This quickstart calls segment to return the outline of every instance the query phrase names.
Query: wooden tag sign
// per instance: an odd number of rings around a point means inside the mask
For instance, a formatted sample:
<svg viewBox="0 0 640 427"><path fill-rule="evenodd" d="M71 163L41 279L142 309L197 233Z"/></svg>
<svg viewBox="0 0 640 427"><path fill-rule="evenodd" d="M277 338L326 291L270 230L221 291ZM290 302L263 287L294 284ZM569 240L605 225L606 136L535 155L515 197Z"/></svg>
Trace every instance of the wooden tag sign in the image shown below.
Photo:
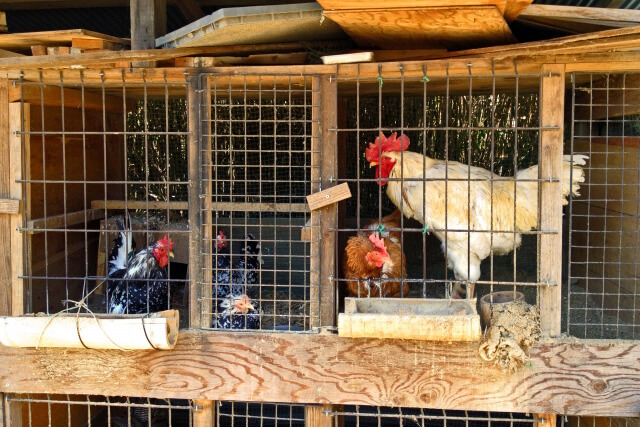
<svg viewBox="0 0 640 427"><path fill-rule="evenodd" d="M344 183L330 188L307 196L307 200L310 210L312 211L352 197L349 187L347 183Z"/></svg>

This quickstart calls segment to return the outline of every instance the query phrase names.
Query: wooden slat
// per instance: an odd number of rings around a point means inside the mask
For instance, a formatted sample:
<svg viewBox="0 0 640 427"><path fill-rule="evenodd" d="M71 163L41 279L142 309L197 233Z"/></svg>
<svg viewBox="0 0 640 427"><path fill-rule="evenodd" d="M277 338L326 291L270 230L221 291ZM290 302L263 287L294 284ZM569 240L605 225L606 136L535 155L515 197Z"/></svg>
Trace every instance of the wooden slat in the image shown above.
<svg viewBox="0 0 640 427"><path fill-rule="evenodd" d="M189 206L188 202L170 201L171 202L161 201L131 201L117 200L107 200L105 204L105 200L93 200L91 203L91 209L111 209L115 210L134 209L153 209L166 210L167 208L171 210L187 210Z"/></svg>
<svg viewBox="0 0 640 427"><path fill-rule="evenodd" d="M352 63L367 62L371 62L375 59L373 50L368 52L360 52L344 54L332 55L323 56L321 57L323 64L339 64Z"/></svg>
<svg viewBox="0 0 640 427"><path fill-rule="evenodd" d="M472 47L491 46L511 43L515 40L502 14L493 6L479 7L408 8L323 11L324 15L339 24L346 33L362 46L376 46L384 49L425 48L467 49Z"/></svg>
<svg viewBox="0 0 640 427"><path fill-rule="evenodd" d="M335 326L335 300L336 296L335 283L332 278L336 277L336 232L329 230L337 228L337 219L338 205L334 203L320 209L320 251L321 255L320 266L320 326ZM338 109L337 96L337 81L326 75L322 76L320 97L322 114L321 119L321 176L322 188L327 188L333 185L332 180L338 177L338 165L337 132L333 129L337 129L337 117L335 113Z"/></svg>
<svg viewBox="0 0 640 427"><path fill-rule="evenodd" d="M210 333L182 330L173 351L134 351L128 352L64 349L20 349L0 346L0 391L16 393L32 392L153 397L157 398L210 399L264 402L383 405L505 412L558 413L570 415L587 414L602 416L637 416L640 387L640 345L633 342L565 342L536 344L531 351L531 366L509 374L479 358L476 343L446 343L404 340L346 339L328 335L303 335L268 333Z"/></svg>
<svg viewBox="0 0 640 427"><path fill-rule="evenodd" d="M9 98L10 102L21 101L33 104L60 107L64 99L64 106L75 108L81 108L83 104L82 95L82 91L69 88L62 89L55 86L17 85L11 87L9 91ZM121 97L110 95L104 95L104 104L102 94L85 90L84 93L84 108L110 112L123 112L123 102ZM127 101L127 110L133 109L133 101Z"/></svg>
<svg viewBox="0 0 640 427"><path fill-rule="evenodd" d="M535 423L535 427L556 427L556 421L557 419L556 414L551 414L537 413L533 415L537 419L543 420L544 421L539 421Z"/></svg>
<svg viewBox="0 0 640 427"><path fill-rule="evenodd" d="M542 333L553 337L561 334L562 274L562 267L561 263L562 255L562 182L541 182L539 204L540 214L540 228L544 230L555 230L558 234L543 234L539 236L538 253L538 276L540 281L553 283L555 285L539 287L539 299L541 326ZM540 131L540 152L539 173L541 178L549 177L560 180L563 174L564 84L564 65L548 65L543 67L543 72L551 74L542 78L540 93L540 123L542 127L557 127L557 129L544 129Z"/></svg>
<svg viewBox="0 0 640 427"><path fill-rule="evenodd" d="M19 53L3 49L0 49L0 58L16 57L20 57L25 55Z"/></svg>
<svg viewBox="0 0 640 427"><path fill-rule="evenodd" d="M178 67L213 67L239 65L278 65L303 64L307 58L307 52L295 52L291 53L259 54L246 56L229 56L207 57L192 57L176 58L174 64Z"/></svg>
<svg viewBox="0 0 640 427"><path fill-rule="evenodd" d="M21 200L8 198L0 198L0 214L18 214L21 210Z"/></svg>
<svg viewBox="0 0 640 427"><path fill-rule="evenodd" d="M517 18L522 12L524 10L534 1L532 0L507 0L507 2L504 13L505 19L509 22L511 22Z"/></svg>
<svg viewBox="0 0 640 427"><path fill-rule="evenodd" d="M331 405L323 405L311 406L312 405L305 407L305 427L334 427L333 421L334 417L325 413L326 411L330 411L332 409Z"/></svg>
<svg viewBox="0 0 640 427"><path fill-rule="evenodd" d="M310 306L309 310L310 314L310 327L316 327L320 326L320 299L321 293L320 286L321 282L320 263L320 227L321 215L320 211L312 211L309 222L305 226L308 224L308 241L310 241ZM321 130L322 114L321 99L322 79L319 75L312 78L311 121L311 192L319 191L319 184L321 177L321 153L322 149L321 144Z"/></svg>
<svg viewBox="0 0 640 427"><path fill-rule="evenodd" d="M307 202L311 211L330 205L349 198L352 196L349 187L348 183L344 183L329 188L325 190L307 196Z"/></svg>
<svg viewBox="0 0 640 427"><path fill-rule="evenodd" d="M99 209L93 208L91 209L79 211L37 219L27 221L27 228L32 229L34 234L39 229L65 229L65 224L68 227L80 224L84 224L92 221L104 218L104 209Z"/></svg>

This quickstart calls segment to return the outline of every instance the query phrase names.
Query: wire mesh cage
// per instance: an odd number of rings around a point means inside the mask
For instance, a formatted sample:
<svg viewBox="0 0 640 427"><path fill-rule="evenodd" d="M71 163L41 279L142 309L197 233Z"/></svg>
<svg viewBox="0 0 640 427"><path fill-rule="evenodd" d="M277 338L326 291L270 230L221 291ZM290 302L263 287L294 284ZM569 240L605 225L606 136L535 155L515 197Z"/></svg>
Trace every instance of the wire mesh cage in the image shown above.
<svg viewBox="0 0 640 427"><path fill-rule="evenodd" d="M573 155L588 155L591 162L585 167L586 181L581 186L581 196L570 200L570 210L567 283L565 319L567 333L582 338L611 338L638 339L640 323L637 249L640 243L640 203L638 181L639 164L640 116L631 112L637 112L640 104L637 97L640 81L639 74L573 74L572 79L572 118L571 139Z"/></svg>
<svg viewBox="0 0 640 427"><path fill-rule="evenodd" d="M193 425L193 413L197 408L191 401L171 399L155 399L132 397L116 397L77 395L27 394L25 395L5 395L4 402L4 415L5 425L27 426L31 427L50 426L77 426L81 425L90 426L131 427L156 426L189 427Z"/></svg>
<svg viewBox="0 0 640 427"><path fill-rule="evenodd" d="M430 73L425 67L423 76L405 76L401 67L399 72L392 75L338 77L340 95L347 99L343 106L346 116L338 130L338 139L345 162L339 182L348 182L354 197L343 204L338 230L339 250L347 249L335 279L342 292L357 297L388 297L439 298L474 294L478 297L497 291L521 292L528 303L536 304L538 286L548 284L539 278L538 241L541 236L560 232L541 228L538 196L541 179L538 169L541 131L558 127L542 126L540 108L541 81L548 74L477 74L470 67L468 76L450 76L445 72ZM562 177L564 187L569 177Z"/></svg>
<svg viewBox="0 0 640 427"><path fill-rule="evenodd" d="M345 405L343 409L329 412L334 418L334 426L383 426L387 427L434 426L513 427L523 427L532 426L542 420L529 414L465 411L444 410L411 408L367 406L360 405L350 406Z"/></svg>
<svg viewBox="0 0 640 427"><path fill-rule="evenodd" d="M306 233L311 227L311 217L305 197L319 189L318 164L312 163L312 153L317 152L319 109L311 76L275 75L203 75L201 79L202 151L203 177L203 298L202 311L213 329L304 331L311 328L318 316L317 303L318 283L313 283L310 272L320 256L311 249L318 241L317 233Z"/></svg>
<svg viewBox="0 0 640 427"><path fill-rule="evenodd" d="M241 426L250 427L304 427L306 419L304 405L270 403L218 401L216 411L216 425L222 427L237 427Z"/></svg>
<svg viewBox="0 0 640 427"><path fill-rule="evenodd" d="M83 71L73 75L60 73L59 79L20 80L14 84L17 102L10 107L17 118L15 133L21 140L22 151L23 219L25 273L21 276L26 290L26 311L50 313L79 308L112 313L146 313L175 307L185 309L184 296L187 273L190 228L187 222L189 176L186 158L188 154L186 101L187 83L128 82L122 74L122 82L84 81Z"/></svg>

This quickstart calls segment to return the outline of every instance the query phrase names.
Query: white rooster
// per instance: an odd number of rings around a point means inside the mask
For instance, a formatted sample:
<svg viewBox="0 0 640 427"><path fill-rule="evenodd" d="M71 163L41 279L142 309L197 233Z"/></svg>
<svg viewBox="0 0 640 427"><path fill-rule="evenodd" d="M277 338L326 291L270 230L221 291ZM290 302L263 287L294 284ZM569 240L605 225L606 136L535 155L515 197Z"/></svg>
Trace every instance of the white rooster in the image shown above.
<svg viewBox="0 0 640 427"><path fill-rule="evenodd" d="M538 165L517 172L515 178L498 176L484 169L452 161L436 160L408 150L409 139L405 134L397 138L395 132L388 139L382 133L366 150L366 158L372 167L376 166L376 177L380 186L388 185L387 195L406 217L416 219L428 228L438 230L433 233L442 243L442 248L447 256L447 267L452 269L457 280L469 283L469 296L473 295L473 283L480 279L480 262L492 253L499 255L506 254L519 247L521 240L520 233L534 229L538 223ZM578 197L579 183L584 182L584 172L580 166L586 164L587 155L564 156L562 183L563 204L567 204L566 198L570 192ZM461 285L455 284L456 298L463 290Z"/></svg>

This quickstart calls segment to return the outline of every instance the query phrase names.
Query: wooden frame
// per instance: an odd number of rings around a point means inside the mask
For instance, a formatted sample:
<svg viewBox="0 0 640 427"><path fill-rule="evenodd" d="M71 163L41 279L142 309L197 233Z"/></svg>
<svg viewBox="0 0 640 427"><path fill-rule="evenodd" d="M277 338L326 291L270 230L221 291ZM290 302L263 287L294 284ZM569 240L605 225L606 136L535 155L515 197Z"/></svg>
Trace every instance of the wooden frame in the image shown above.
<svg viewBox="0 0 640 427"><path fill-rule="evenodd" d="M227 333L182 331L176 350L169 352L133 352L17 349L1 347L0 393L76 393L200 399L205 401L201 419L210 420L214 410L213 400L245 400L324 404L360 404L476 410L558 413L570 415L637 416L640 379L636 361L640 356L640 343L593 341L556 341L537 344L532 351L532 365L509 375L478 358L475 345L391 340L346 339L335 336L262 333ZM544 57L544 61L558 65L542 65L542 59L524 59L516 63L519 73L543 71L541 94L541 125L555 128L541 131L542 159L541 176L557 177L557 162L562 150L562 97L569 72L612 69L640 70L640 54L579 54L580 63L567 56ZM322 153L312 151L314 176L322 179L322 189L332 185L329 178L337 173L335 121L337 82L330 76L379 75L378 63L340 66L246 67L216 69L216 72L274 73L278 71L313 73L313 106L322 121L313 125L313 147L323 146ZM325 238L312 274L319 274L319 327L333 323L335 304L333 286L329 279L335 270L335 241ZM105 82L121 82L124 74L127 81L184 81L184 72L189 71L189 114L200 114L195 70L175 69L124 70L104 69ZM464 58L428 62L433 75L469 75L469 62L474 73L513 73L514 62ZM541 293L543 329L551 335L559 334L560 269L542 260L541 279L558 282ZM202 268L194 261L203 257L200 246L191 245L191 327L202 327L199 298ZM554 214L540 228L561 230L558 221L558 183L541 183L541 208ZM190 121L190 181L198 183L202 171L197 166L200 154L198 121ZM323 208L321 215L311 215L315 241L336 223L336 208ZM558 259L560 235L542 235L550 252L541 251L542 259ZM190 213L192 243L201 241L201 211ZM404 76L423 76L423 62L404 62ZM307 411L321 425L329 422L318 406ZM43 70L42 81L59 82L60 71ZM85 82L97 81L101 78L99 70L83 70ZM398 76L398 63L384 63L382 73ZM8 104L8 80L0 88L0 103ZM0 121L9 122L9 110L0 104ZM23 78L40 80L39 72L26 70ZM18 291L2 283L0 296ZM189 197L199 197L200 189L192 183ZM10 134L0 137L0 151L9 142ZM79 76L78 70L63 70L64 76ZM4 76L16 77L19 73L11 69ZM111 380L104 382L104 372L109 372ZM21 195L6 195L19 201ZM8 227L0 221L0 231Z"/></svg>

